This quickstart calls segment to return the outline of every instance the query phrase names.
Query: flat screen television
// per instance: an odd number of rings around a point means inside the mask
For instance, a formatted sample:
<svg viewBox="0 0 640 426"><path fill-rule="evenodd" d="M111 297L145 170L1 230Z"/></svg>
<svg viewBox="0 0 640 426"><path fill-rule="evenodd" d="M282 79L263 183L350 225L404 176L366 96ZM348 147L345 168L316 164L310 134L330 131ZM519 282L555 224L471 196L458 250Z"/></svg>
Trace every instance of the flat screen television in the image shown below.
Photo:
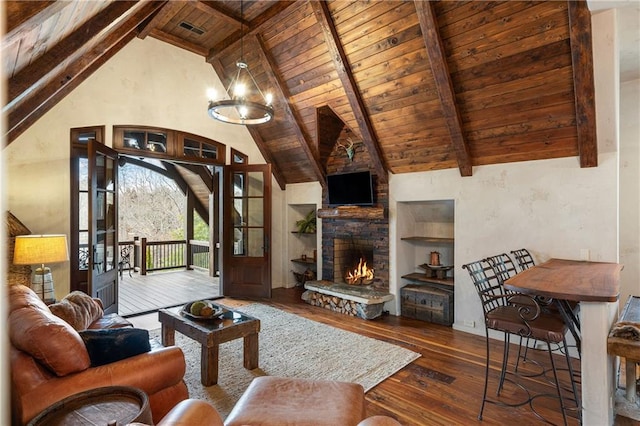
<svg viewBox="0 0 640 426"><path fill-rule="evenodd" d="M327 175L328 205L333 206L349 205L356 206L370 206L374 205L373 194L372 176L368 170L363 172L358 172L339 174Z"/></svg>

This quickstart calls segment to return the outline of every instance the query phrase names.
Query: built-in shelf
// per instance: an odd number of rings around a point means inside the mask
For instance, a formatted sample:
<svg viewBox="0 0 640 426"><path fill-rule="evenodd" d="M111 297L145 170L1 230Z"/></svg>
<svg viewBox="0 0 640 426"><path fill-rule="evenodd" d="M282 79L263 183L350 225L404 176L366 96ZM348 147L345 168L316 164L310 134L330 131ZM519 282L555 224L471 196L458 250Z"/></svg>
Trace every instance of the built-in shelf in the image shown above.
<svg viewBox="0 0 640 426"><path fill-rule="evenodd" d="M317 278L317 259L319 228L317 229L312 225L316 217L317 205L314 203L304 203L302 204L288 204L287 211L288 220L291 224L288 226L287 249L286 257L290 260L290 268L291 274L288 278L286 283L287 287L292 285L296 286L300 286L309 280L313 280Z"/></svg>
<svg viewBox="0 0 640 426"><path fill-rule="evenodd" d="M312 258L307 258L305 259L299 258L295 259L292 259L291 262L308 265L316 265L316 260Z"/></svg>
<svg viewBox="0 0 640 426"><path fill-rule="evenodd" d="M454 242L454 238L439 238L435 237L417 236L411 236L409 237L402 237L401 240L408 241L420 242L431 243L440 243L453 244Z"/></svg>
<svg viewBox="0 0 640 426"><path fill-rule="evenodd" d="M442 279L434 277L430 277L423 273L410 273L401 277L403 278L412 281L431 285L435 284L439 285L448 290L453 290L454 284L454 279L450 277Z"/></svg>

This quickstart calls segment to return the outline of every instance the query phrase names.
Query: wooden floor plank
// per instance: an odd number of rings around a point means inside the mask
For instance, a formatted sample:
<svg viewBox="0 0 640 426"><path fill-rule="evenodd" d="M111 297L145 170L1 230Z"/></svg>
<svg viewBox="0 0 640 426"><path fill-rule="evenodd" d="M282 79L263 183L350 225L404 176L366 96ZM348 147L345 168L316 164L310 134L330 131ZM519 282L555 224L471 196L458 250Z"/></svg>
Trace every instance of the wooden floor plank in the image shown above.
<svg viewBox="0 0 640 426"><path fill-rule="evenodd" d="M390 415L405 425L464 425L545 424L526 406L511 409L490 404L486 406L482 422L477 419L484 383L485 349L485 338L456 330L448 327L396 316L386 316L373 320L365 320L334 313L324 309L306 304L300 300L302 290L297 289L273 289L272 299L260 301L295 314L336 327L405 347L423 354L420 358L382 382L366 394L368 415L381 414ZM537 407L553 424L562 424L562 419L555 400L543 397ZM492 382L496 382L500 369L501 342L491 340L492 359L490 375ZM542 378L525 379L527 386L537 392L553 391L553 387ZM539 351L531 355L537 360L549 364L548 355ZM502 394L506 399L520 397L519 393L506 389ZM569 425L579 425L577 418L570 418ZM496 386L490 387L489 395L495 395Z"/></svg>
<svg viewBox="0 0 640 426"><path fill-rule="evenodd" d="M308 305L301 300L302 288L287 289L273 289L271 299L262 299L258 301L306 318L332 326L404 347L420 353L421 357L377 385L366 394L367 415L390 415L406 426L443 425L523 425L545 424L526 406L512 408L486 404L482 421L477 419L484 383L485 361L485 338L448 327L407 318L387 315L373 320L366 320L335 313L325 309ZM195 287L185 293L185 287L174 283L183 281L178 275L162 277L163 288L150 292L168 297L174 305L217 294L218 287L208 277L202 282L197 279L191 280ZM495 396L501 356L501 341L491 340L490 382L488 395ZM539 398L534 406L553 424L563 424L557 400L550 398ZM521 379L526 387L535 392L553 393L554 389L544 377ZM512 400L522 397L522 392L508 384L501 394L503 399ZM538 362L549 365L548 355L543 351L533 351L530 356ZM225 298L220 301L231 306L240 306L251 301ZM629 425L628 419L617 417L615 425ZM138 300L135 291L141 287L131 285L131 300ZM569 419L569 425L579 425L577 418L574 413ZM526 364L523 371L535 371L534 364ZM562 373L563 383L568 388L568 374ZM189 271L184 279L198 278ZM195 296L196 291L205 291L206 296ZM184 302L178 302L178 295L186 297ZM512 344L512 354L516 354L517 346ZM579 360L573 364L579 369Z"/></svg>

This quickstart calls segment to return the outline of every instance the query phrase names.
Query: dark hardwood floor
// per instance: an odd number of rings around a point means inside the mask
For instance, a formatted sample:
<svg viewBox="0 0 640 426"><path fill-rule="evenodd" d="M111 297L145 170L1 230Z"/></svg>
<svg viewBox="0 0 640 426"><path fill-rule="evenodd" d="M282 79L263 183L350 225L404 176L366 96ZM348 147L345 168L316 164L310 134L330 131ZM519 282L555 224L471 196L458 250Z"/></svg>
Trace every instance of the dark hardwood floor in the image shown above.
<svg viewBox="0 0 640 426"><path fill-rule="evenodd" d="M302 288L283 289L273 289L272 298L258 301L306 318L408 348L423 355L366 393L368 415L384 414L395 418L405 426L418 425L529 425L546 423L534 414L528 405L515 408L486 404L482 422L477 419L484 383L485 351L485 338L431 323L400 317L387 315L374 320L365 320L336 313L304 303L301 299ZM552 424L563 424L556 398L542 397L535 400L534 406ZM492 340L489 396L495 397L501 357L501 341ZM535 393L555 394L550 376L521 379L521 383ZM513 402L527 397L523 392L508 382L500 400ZM190 300L198 299L193 290L187 291L182 285L167 292L174 301L181 297ZM545 365L549 364L546 352L533 350L531 355L534 360ZM619 416L614 423L619 426L637 425L640 423ZM158 328L157 314L138 317L149 317L151 322L148 328ZM521 371L530 372L538 371L534 364L528 362ZM225 304L242 304L247 302L235 299L222 299ZM577 415L573 414L568 424L579 425ZM564 371L561 375L568 390L568 374ZM517 346L512 345L512 354L517 353ZM575 359L574 367L579 370L579 362ZM557 357L558 363L564 364L562 357Z"/></svg>
<svg viewBox="0 0 640 426"><path fill-rule="evenodd" d="M373 320L365 320L334 313L324 309L311 306L301 301L301 288L289 289L274 289L272 299L260 301L287 311L316 321L402 346L420 353L421 357L378 385L366 394L368 415L384 414L394 417L404 425L458 425L481 424L486 425L545 424L535 416L528 405L516 408L502 407L491 404L485 406L482 422L477 419L484 384L485 338L454 330L448 327L396 316L386 316ZM563 424L556 398L537 398L534 405L538 411L554 424ZM500 367L501 345L499 341L492 341L492 350L489 395L494 396ZM520 381L532 391L552 394L555 388L544 378L538 377ZM508 385L502 393L504 401L513 401L525 396L521 390L514 391L514 386ZM534 351L534 359L545 364L549 364L547 353ZM574 415L569 424L580 424ZM531 371L528 363L524 371ZM563 377L568 384L568 373ZM518 347L514 346L512 353L516 353ZM579 368L579 362L574 365Z"/></svg>

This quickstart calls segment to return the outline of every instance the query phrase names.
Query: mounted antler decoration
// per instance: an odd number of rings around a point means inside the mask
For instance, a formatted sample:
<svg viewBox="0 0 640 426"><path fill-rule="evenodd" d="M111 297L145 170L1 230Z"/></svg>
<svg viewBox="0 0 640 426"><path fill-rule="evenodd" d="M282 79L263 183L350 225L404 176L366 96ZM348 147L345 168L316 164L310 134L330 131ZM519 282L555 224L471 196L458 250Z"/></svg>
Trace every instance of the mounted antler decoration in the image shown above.
<svg viewBox="0 0 640 426"><path fill-rule="evenodd" d="M339 142L337 142L338 147L343 148L351 162L353 159L355 153L355 149L354 144L351 138L347 138L347 140L349 144L345 145Z"/></svg>

